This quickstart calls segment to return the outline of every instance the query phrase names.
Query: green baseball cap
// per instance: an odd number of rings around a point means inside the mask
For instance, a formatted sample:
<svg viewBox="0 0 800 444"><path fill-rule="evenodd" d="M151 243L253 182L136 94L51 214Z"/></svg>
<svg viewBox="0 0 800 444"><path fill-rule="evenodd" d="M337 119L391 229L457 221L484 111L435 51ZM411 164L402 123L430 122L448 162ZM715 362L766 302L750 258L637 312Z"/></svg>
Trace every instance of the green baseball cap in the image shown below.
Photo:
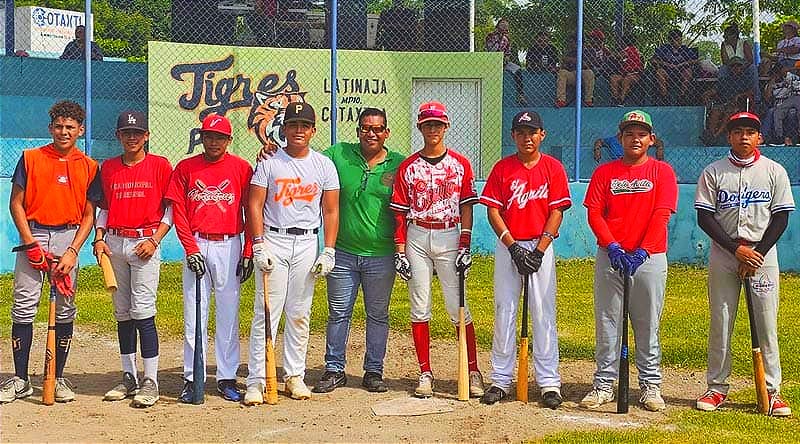
<svg viewBox="0 0 800 444"><path fill-rule="evenodd" d="M625 128L631 125L638 125L646 127L650 131L652 132L653 128L651 116L647 113L641 110L634 110L625 114L620 122L618 127L620 132L624 131Z"/></svg>

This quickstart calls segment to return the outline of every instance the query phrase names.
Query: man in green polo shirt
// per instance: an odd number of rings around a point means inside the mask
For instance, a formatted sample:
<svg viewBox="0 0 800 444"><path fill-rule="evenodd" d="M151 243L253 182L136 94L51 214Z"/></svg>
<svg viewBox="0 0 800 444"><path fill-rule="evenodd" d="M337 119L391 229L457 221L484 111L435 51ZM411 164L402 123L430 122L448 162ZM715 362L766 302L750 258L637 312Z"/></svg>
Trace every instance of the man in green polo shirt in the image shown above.
<svg viewBox="0 0 800 444"><path fill-rule="evenodd" d="M329 312L326 334L325 372L313 391L317 393L326 393L346 384L345 366L347 342L353 308L360 284L363 290L366 315L366 348L363 367L365 373L361 384L370 392L386 392L387 388L382 379L383 365L386 350L389 326L388 308L395 275L393 234L394 230L394 217L388 206L395 174L405 156L388 150L384 144L390 133L385 112L375 108L364 108L361 113L356 133L360 143L341 142L323 151L336 165L340 183L339 231L336 244L336 264L332 272L327 275L327 289Z"/></svg>

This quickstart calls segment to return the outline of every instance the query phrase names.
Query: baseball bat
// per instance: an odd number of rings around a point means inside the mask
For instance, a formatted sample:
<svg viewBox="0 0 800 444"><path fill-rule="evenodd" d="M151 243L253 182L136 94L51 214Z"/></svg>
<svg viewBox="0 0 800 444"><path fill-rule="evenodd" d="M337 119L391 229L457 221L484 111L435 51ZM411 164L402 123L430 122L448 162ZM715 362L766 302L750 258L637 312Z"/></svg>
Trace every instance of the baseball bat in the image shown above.
<svg viewBox="0 0 800 444"><path fill-rule="evenodd" d="M459 315L458 338L458 401L469 401L469 379L465 316L465 277L464 272L459 272Z"/></svg>
<svg viewBox="0 0 800 444"><path fill-rule="evenodd" d="M628 333L629 300L630 284L630 277L627 270L622 272L623 283L622 324L622 332L618 376L617 413L627 413L629 409L629 366Z"/></svg>
<svg viewBox="0 0 800 444"><path fill-rule="evenodd" d="M268 273L262 273L265 326L265 340L266 344L265 355L265 367L266 371L264 399L267 404L274 405L278 403L277 379L277 375L275 355L271 330L271 324L268 293Z"/></svg>
<svg viewBox="0 0 800 444"><path fill-rule="evenodd" d="M751 339L754 377L758 409L762 414L769 414L769 404L762 353L760 347L760 343L756 327L753 303L753 298L750 278L744 278L745 294L748 312Z"/></svg>
<svg viewBox="0 0 800 444"><path fill-rule="evenodd" d="M528 331L528 310L529 288L529 275L525 274L523 280L523 303L521 307L522 313L522 320L518 366L518 379L516 389L516 399L524 403L528 403L528 348L529 344Z"/></svg>
<svg viewBox="0 0 800 444"><path fill-rule="evenodd" d="M201 298L201 277L197 274L196 279L195 323L194 345L193 368L193 398L192 403L198 405L204 403L204 391L205 367L203 355L202 321Z"/></svg>
<svg viewBox="0 0 800 444"><path fill-rule="evenodd" d="M100 255L99 262L103 275L105 286L107 290L111 293L115 292L117 289L117 283L113 269L111 265L110 259L106 253L101 253Z"/></svg>
<svg viewBox="0 0 800 444"><path fill-rule="evenodd" d="M55 401L56 369L55 357L56 355L56 334L55 330L56 308L56 296L57 292L55 284L50 283L48 327L44 363L44 376L42 388L43 393L42 398L44 405L53 405Z"/></svg>

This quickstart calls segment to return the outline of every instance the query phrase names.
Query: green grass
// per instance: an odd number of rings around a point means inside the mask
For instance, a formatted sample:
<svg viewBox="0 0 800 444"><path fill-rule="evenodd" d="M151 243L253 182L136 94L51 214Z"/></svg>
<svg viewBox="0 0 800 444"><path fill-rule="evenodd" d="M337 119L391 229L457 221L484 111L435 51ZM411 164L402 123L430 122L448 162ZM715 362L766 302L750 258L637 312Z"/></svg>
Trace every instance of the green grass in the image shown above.
<svg viewBox="0 0 800 444"><path fill-rule="evenodd" d="M800 421L794 419L776 421L738 409L710 414L682 409L670 413L667 426L646 428L623 432L611 431L560 434L545 439L551 442L704 442L710 437L732 442L800 442ZM663 365L691 369L705 369L709 313L707 298L706 269L688 265L670 265L666 299L661 326ZM592 260L570 260L558 262L558 322L561 358L593 360L594 330L592 294L593 264ZM784 382L783 394L791 404L800 408L800 352L800 307L800 274L782 274L780 286L780 310L778 324ZM493 262L492 258L476 257L467 282L467 296L474 319L479 343L484 349L491 346L493 322ZM115 332L110 296L103 290L100 269L89 265L80 271L78 298L78 324L109 334ZM180 263L163 264L158 299L158 327L161 335L175 337L183 335ZM734 352L733 375L749 376L752 369L746 308L742 299L732 345ZM405 283L398 279L395 284L390 310L390 324L395 331L410 331L408 292ZM434 288L434 317L431 323L432 336L440 338L453 337L454 330L446 315L438 283ZM13 275L0 275L0 336L9 336ZM327 310L324 280L318 280L312 310L312 331L324 333ZM250 279L242 289L240 325L243 338L249 335L253 306L254 280ZM353 325L364 326L363 302L359 297L354 313ZM734 394L737 402L754 402L751 389ZM46 322L46 310L39 309L37 322Z"/></svg>

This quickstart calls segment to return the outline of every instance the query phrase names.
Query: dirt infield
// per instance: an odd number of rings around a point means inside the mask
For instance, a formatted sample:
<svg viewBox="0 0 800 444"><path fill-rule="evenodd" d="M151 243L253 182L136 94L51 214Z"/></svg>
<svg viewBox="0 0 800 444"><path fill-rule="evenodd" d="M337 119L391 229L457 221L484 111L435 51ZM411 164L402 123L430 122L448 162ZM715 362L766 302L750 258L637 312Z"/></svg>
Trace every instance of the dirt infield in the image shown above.
<svg viewBox="0 0 800 444"><path fill-rule="evenodd" d="M410 337L391 332L385 377L390 389L387 393L373 394L361 389L363 332L354 330L348 352L348 386L324 395L315 395L310 401L294 401L281 395L278 405L247 408L224 400L215 394L213 353L205 405L199 406L182 405L175 399L182 385L182 343L173 339L161 343L160 401L150 409L132 409L129 401L103 402L102 395L120 379L118 351L115 337L89 333L78 327L65 375L76 386L76 402L48 407L41 405L41 376L44 328L37 325L31 368L36 389L34 396L0 407L0 442L78 441L169 442L226 441L333 442L457 442L519 442L566 430L636 427L666 424L666 414L648 412L635 405L638 389L633 391L631 412L627 415L616 415L613 403L593 413L575 405L590 387L593 362L563 361L561 367L565 405L556 411L538 407L538 389L531 383L531 403L505 402L486 407L474 399L466 403L455 401L456 342L440 341L432 343L431 358L436 377L436 397L448 400L453 412L423 416L375 416L370 407L376 403L409 396L416 383L417 365ZM690 408L696 395L705 389L703 373L666 370L663 392L670 409ZM308 357L309 368L306 380L310 387L323 373L324 337L315 334L311 340ZM3 379L12 374L10 350L4 346L0 352ZM480 353L481 367L488 376L489 352L485 350ZM241 383L247 367L243 363L239 371ZM246 360L246 344L243 340L242 357Z"/></svg>

